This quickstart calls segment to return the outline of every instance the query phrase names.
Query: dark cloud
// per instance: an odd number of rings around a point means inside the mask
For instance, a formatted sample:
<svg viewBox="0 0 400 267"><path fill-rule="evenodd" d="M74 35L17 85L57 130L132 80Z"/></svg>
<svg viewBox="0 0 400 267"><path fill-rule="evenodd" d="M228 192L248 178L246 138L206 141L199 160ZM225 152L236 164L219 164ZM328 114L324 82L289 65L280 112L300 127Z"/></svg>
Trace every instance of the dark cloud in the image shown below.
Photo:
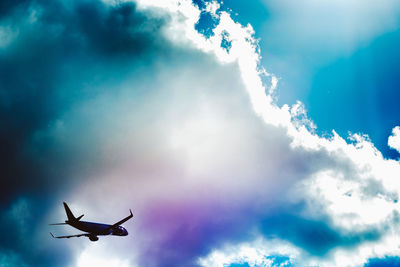
<svg viewBox="0 0 400 267"><path fill-rule="evenodd" d="M9 231L4 231L0 245L0 254L5 258L3 263L6 266L23 266L21 263L31 266L66 266L70 261L70 250L66 244L57 244L57 248L52 247L52 243L42 242L48 238L48 232L43 230L43 225L47 225L49 222L43 220L44 213L50 209L52 205L46 197L37 196L34 198L25 198L21 197L16 200L8 209L3 211L0 216L0 225L6 229L13 229Z"/></svg>
<svg viewBox="0 0 400 267"><path fill-rule="evenodd" d="M99 75L110 78L114 71L95 73L117 63L122 65L122 70L126 72L127 58L132 62L139 57L143 59L149 56L160 37L158 33L161 26L161 19L152 19L141 13L137 12L134 3L124 4L114 7L109 7L98 1L78 2L67 8L61 2L51 1L51 3L32 2L31 5L24 4L26 17L31 9L37 9L37 21L31 24L19 17L18 36L0 55L0 141L2 145L0 151L0 159L2 163L3 179L8 186L1 189L1 203L5 203L17 193L45 186L46 176L42 171L43 166L38 166L35 160L37 155L31 155L26 149L34 133L46 126L73 103L79 97L88 97L97 93L94 88L87 92L87 84ZM10 11L9 16L14 16Z"/></svg>
<svg viewBox="0 0 400 267"><path fill-rule="evenodd" d="M25 8L27 3L31 2L29 1L31 0L17 0L13 1L1 1L0 4L0 19L3 19L1 18L6 17L16 9L21 8Z"/></svg>
<svg viewBox="0 0 400 267"><path fill-rule="evenodd" d="M153 42L155 36L148 33L157 33L161 25L161 21L149 20L142 14L135 12L135 6L132 4L125 4L116 8L108 9L104 9L103 4L94 5L90 2L78 6L76 12L76 17L79 26L83 34L86 38L87 46L96 51L101 55L106 56L113 56L118 55L129 56L130 59L147 51L152 48Z"/></svg>
<svg viewBox="0 0 400 267"><path fill-rule="evenodd" d="M112 6L94 0L69 2L55 1L0 1L0 18L2 23L16 33L0 52L0 154L2 186L0 190L1 227L15 231L5 231L0 241L0 253L9 259L26 263L30 266L65 266L70 260L68 250L63 244L56 250L50 248L48 243L42 244L39 249L32 250L33 243L49 233L39 232L47 213L56 203L52 203L50 199L63 190L67 190L72 184L68 171L76 157L54 146L54 140L47 136L44 141L37 136L56 123L58 117L71 108L78 101L91 98L101 92L96 85L112 80L119 82L139 64L153 61L154 53L167 54L168 48L161 36L160 31L164 20L136 10L135 4L128 3ZM28 205L27 211L30 215L25 218L29 232L20 232L20 214L13 211L21 200Z"/></svg>

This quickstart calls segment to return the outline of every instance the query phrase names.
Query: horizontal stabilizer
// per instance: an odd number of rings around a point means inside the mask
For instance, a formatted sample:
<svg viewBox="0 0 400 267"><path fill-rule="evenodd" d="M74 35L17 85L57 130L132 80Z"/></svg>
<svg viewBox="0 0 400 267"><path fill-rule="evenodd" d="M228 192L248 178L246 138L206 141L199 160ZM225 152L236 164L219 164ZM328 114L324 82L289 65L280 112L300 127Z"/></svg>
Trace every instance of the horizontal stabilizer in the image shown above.
<svg viewBox="0 0 400 267"><path fill-rule="evenodd" d="M82 215L76 218L76 221L79 221L84 215L83 213Z"/></svg>

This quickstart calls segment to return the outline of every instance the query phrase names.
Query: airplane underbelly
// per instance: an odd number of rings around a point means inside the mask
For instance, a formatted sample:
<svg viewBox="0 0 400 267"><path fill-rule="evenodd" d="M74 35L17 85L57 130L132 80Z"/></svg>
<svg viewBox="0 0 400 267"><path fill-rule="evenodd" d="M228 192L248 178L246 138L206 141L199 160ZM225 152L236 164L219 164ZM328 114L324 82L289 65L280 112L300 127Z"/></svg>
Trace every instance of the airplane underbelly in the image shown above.
<svg viewBox="0 0 400 267"><path fill-rule="evenodd" d="M108 230L107 233L105 230L110 226L101 224L86 222L81 222L79 226L80 227L75 227L82 231L95 234L98 235L107 235L109 234Z"/></svg>

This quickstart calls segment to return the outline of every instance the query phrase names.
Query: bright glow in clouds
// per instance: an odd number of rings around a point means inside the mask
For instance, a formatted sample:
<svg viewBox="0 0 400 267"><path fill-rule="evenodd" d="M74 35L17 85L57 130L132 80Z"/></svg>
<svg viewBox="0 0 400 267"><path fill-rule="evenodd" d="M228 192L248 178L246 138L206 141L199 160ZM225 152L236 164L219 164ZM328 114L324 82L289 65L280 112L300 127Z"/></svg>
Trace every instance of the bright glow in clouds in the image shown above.
<svg viewBox="0 0 400 267"><path fill-rule="evenodd" d="M133 266L126 260L122 260L115 258L110 258L109 250L105 250L96 245L95 247L91 246L93 247L87 247L83 252L82 251L78 259L77 263L74 263L73 266L82 267L94 266L103 267L128 267Z"/></svg>
<svg viewBox="0 0 400 267"><path fill-rule="evenodd" d="M232 263L247 263L251 266L268 266L273 264L277 257L286 257L284 261L301 265L346 266L362 265L370 258L397 255L400 232L397 223L399 214L398 199L400 192L400 166L398 161L384 159L367 137L359 134L353 134L346 140L333 131L331 136L320 137L314 131L316 127L307 115L304 105L299 102L292 106L278 106L274 100L273 93L278 80L260 65L261 56L252 26L236 23L227 12L218 12L219 3L208 3L205 10L220 18L212 36L207 38L194 29L202 11L190 1L138 0L138 9L162 17L166 14L169 19L163 33L176 48L195 49L203 55L215 59L219 65L240 76L251 106L258 120L252 118L247 121L237 113L228 113L224 108L245 110L243 102L221 97L219 92L230 93L224 85L226 77L220 78L221 84L202 90L195 89L190 70L183 70L171 77L162 67L154 78L154 85L158 79L169 81L160 84L169 90L168 97L158 92L143 100L148 106L157 107L159 113L155 115L139 102L128 103L123 95L113 96L120 105L108 107L108 99L97 99L85 106L84 114L90 118L90 109L103 104L108 108L99 124L110 124L120 138L108 138L109 128L98 134L94 122L93 130L103 145L101 153L108 161L94 174L98 188L93 188L91 180L72 193L80 198L104 198L104 187L111 196L116 192L135 203L137 243L133 249L138 255L138 266L161 266L166 261L181 257L181 266L195 261L204 266L222 266ZM319 226L323 236L311 236L318 245L324 246L321 251L307 244L309 237L300 235L305 228L297 228L296 222L290 222L291 217L268 224L274 205L302 207L294 212L306 226ZM130 266L130 262L110 258L102 251L90 248L83 251L78 258L78 266ZM285 232L268 233L268 229L283 222L290 223L292 234L300 237L291 239ZM399 150L400 127L395 127L388 146ZM143 120L123 108L132 106L139 110L149 112ZM114 114L128 114L120 125L114 121ZM80 114L66 114L64 119L72 124ZM229 51L221 46L224 37L232 43ZM118 206L117 200L110 200L105 210ZM202 79L208 79L213 73L202 73ZM135 143L135 139L145 140L149 143ZM141 184L135 182L136 177L143 179ZM187 107L196 106L197 113ZM142 127L138 127L132 122L140 122ZM269 84L262 83L267 76ZM179 98L187 93L185 101Z"/></svg>
<svg viewBox="0 0 400 267"><path fill-rule="evenodd" d="M400 152L400 127L398 126L394 128L393 128L391 137L389 135L388 142L388 146Z"/></svg>
<svg viewBox="0 0 400 267"><path fill-rule="evenodd" d="M338 226L351 230L354 226L359 229L371 225L378 225L390 219L394 213L398 212L396 201L400 188L397 177L400 173L399 162L383 159L381 155L370 142L356 135L353 136L354 144L349 144L334 133L334 139L326 139L317 136L301 125L308 125L303 119L295 119L299 113L305 114L304 109L299 109L299 104L295 105L290 113L287 106L280 108L273 104L271 96L265 93L266 89L261 81L259 63L260 58L256 42L252 36L253 32L250 25L244 27L233 21L228 13L222 12L220 16L220 22L214 31L214 37L206 39L194 31L194 24L197 20L199 11L195 12L193 7L185 2L178 10L179 14L183 16L186 23L182 28L186 29L185 37L191 40L199 48L206 52L213 52L223 62L237 61L239 66L243 81L249 93L255 112L261 116L266 123L285 126L294 143L300 146L317 150L326 149L331 152L334 157L345 158L355 165L354 173L348 172L342 173L338 169L329 173L324 171L313 174L305 182L305 190L300 195L310 201L309 206L313 214L315 207L311 202L317 203L321 213L329 215ZM359 265L366 261L367 257L374 257L374 248L360 258L355 250L350 253L336 253L337 259L333 262ZM222 32L227 32L232 43L232 48L228 53L221 49L220 45ZM215 260L215 266L221 266L218 262L223 262L217 251L204 261L204 266L214 266L210 261ZM397 147L397 129L389 140L391 147ZM381 243L370 243L371 247L386 247ZM392 253L390 245L380 253ZM383 185L380 190L375 189L378 184ZM247 262L256 261L257 256Z"/></svg>

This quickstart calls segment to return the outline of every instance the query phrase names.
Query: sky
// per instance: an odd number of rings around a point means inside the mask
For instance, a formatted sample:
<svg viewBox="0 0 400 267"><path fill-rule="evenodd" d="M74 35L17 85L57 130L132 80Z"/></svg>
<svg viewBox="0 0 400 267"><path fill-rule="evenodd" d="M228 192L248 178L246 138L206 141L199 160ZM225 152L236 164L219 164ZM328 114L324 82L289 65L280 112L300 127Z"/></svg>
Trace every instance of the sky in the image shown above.
<svg viewBox="0 0 400 267"><path fill-rule="evenodd" d="M393 0L382 2L355 0L286 0L219 1L189 0L73 0L21 0L0 2L0 155L2 184L0 198L0 266L122 266L126 267L211 266L400 266L400 206L400 159L399 82L400 2ZM89 221L113 223L127 216L131 208L135 217L124 224L130 234L125 237L101 236L96 243L84 238L52 239L49 232L59 235L79 233L71 227L47 225L66 220L62 201L68 202L73 213Z"/></svg>

